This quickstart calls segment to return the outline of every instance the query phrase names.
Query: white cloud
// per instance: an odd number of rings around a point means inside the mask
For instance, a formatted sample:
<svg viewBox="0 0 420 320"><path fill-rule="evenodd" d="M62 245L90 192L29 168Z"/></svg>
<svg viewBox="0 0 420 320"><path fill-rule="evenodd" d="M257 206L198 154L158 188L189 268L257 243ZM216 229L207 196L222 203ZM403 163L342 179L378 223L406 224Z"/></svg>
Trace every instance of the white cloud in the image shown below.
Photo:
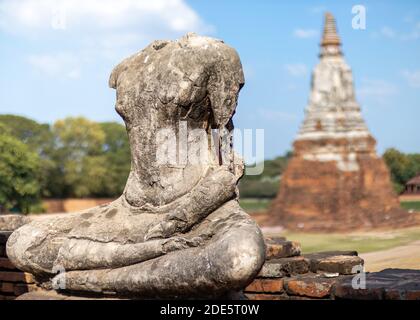
<svg viewBox="0 0 420 320"><path fill-rule="evenodd" d="M30 33L53 29L57 21L63 21L66 29L83 29L87 27L97 29L116 29L130 27L145 27L148 31L154 27L163 28L168 30L184 32L203 27L203 23L197 13L188 6L184 0L108 0L19 0L3 0L0 4L0 29L22 33Z"/></svg>
<svg viewBox="0 0 420 320"><path fill-rule="evenodd" d="M398 94L398 87L392 83L386 81L381 79L363 79L361 83L361 87L357 91L358 95L363 99L371 99L376 102L383 105L387 103L389 98Z"/></svg>
<svg viewBox="0 0 420 320"><path fill-rule="evenodd" d="M318 31L314 29L295 29L293 33L294 36L298 38L312 38L318 36Z"/></svg>
<svg viewBox="0 0 420 320"><path fill-rule="evenodd" d="M411 25L411 30L409 31L397 31L394 29L388 26L384 26L378 31L373 31L370 35L374 38L384 37L385 38L403 40L403 41L416 40L420 38L420 21L414 23L410 23Z"/></svg>
<svg viewBox="0 0 420 320"><path fill-rule="evenodd" d="M415 23L411 31L407 33L402 34L401 37L402 40L416 40L420 38L420 21L419 21Z"/></svg>
<svg viewBox="0 0 420 320"><path fill-rule="evenodd" d="M287 64L284 66L286 70L291 76L296 77L305 76L307 73L307 66L301 63L297 63L295 64Z"/></svg>
<svg viewBox="0 0 420 320"><path fill-rule="evenodd" d="M396 35L396 33L392 28L385 26L383 27L382 27L380 32L381 34L382 35L388 38L394 38Z"/></svg>
<svg viewBox="0 0 420 320"><path fill-rule="evenodd" d="M294 114L286 112L264 108L260 108L257 110L259 115L263 118L268 121L293 121L297 120L297 116Z"/></svg>
<svg viewBox="0 0 420 320"><path fill-rule="evenodd" d="M416 70L412 71L404 70L402 73L403 77L407 80L409 85L412 87L416 88L420 88L420 70Z"/></svg>
<svg viewBox="0 0 420 320"><path fill-rule="evenodd" d="M80 78L81 74L80 66L80 62L77 57L68 53L61 53L54 55L31 55L27 58L27 62L36 69L41 72L49 76L56 76L63 75L71 79L76 79Z"/></svg>
<svg viewBox="0 0 420 320"><path fill-rule="evenodd" d="M0 30L25 39L36 40L31 42L37 54L28 53L27 61L30 65L47 74L72 78L79 78L86 63L96 64L103 59L108 60L107 65L114 65L123 58L138 51L155 39L175 39L188 32L212 33L212 27L204 23L197 13L183 0L34 0L0 0ZM69 50L73 53L61 53Z"/></svg>

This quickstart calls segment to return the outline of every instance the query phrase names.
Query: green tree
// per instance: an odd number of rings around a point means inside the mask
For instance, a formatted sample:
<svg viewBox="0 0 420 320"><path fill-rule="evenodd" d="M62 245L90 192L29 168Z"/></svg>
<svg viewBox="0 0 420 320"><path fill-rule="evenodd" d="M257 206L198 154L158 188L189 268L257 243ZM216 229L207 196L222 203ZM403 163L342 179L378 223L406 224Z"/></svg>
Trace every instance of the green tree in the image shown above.
<svg viewBox="0 0 420 320"><path fill-rule="evenodd" d="M48 124L40 124L33 120L20 116L7 114L5 115L0 115L0 123L7 129L8 133L27 145L31 150L35 152L42 157L43 156L47 156L53 146L53 137L52 133Z"/></svg>
<svg viewBox="0 0 420 320"><path fill-rule="evenodd" d="M103 145L105 141L105 134L98 123L96 123L82 117L70 117L65 119L57 121L54 125L52 130L55 138L55 148L52 157L54 161L55 165L50 181L52 190L54 190L54 196L65 197L84 197L101 194L103 179L107 175L106 159L103 153Z"/></svg>
<svg viewBox="0 0 420 320"><path fill-rule="evenodd" d="M29 147L11 135L4 134L0 134L0 211L4 211L12 209L16 209L24 213L28 213L32 207L39 203L40 188L39 179L39 174L40 160L37 154L31 151Z"/></svg>
<svg viewBox="0 0 420 320"><path fill-rule="evenodd" d="M410 177L407 179L410 179L415 176L419 174L420 174L420 154L407 154L408 160L409 162L408 166L407 175Z"/></svg>
<svg viewBox="0 0 420 320"><path fill-rule="evenodd" d="M50 157L53 150L54 142L53 135L48 124L40 124L33 120L21 116L5 114L7 115L0 115L0 133L3 131L19 140L27 145L30 150L38 154L40 159L39 176L39 180L41 187L41 192L42 196L48 196L51 194L49 178L54 166L54 164Z"/></svg>
<svg viewBox="0 0 420 320"><path fill-rule="evenodd" d="M394 148L390 148L385 151L383 158L388 167L390 171L392 181L394 185L394 188L398 193L402 191L407 181L416 175L420 173L420 154L405 154L399 151Z"/></svg>
<svg viewBox="0 0 420 320"><path fill-rule="evenodd" d="M409 160L407 156L394 148L389 148L391 149L387 149L383 155L383 158L388 167L390 171L392 180L396 183L403 186L409 177L408 172Z"/></svg>
<svg viewBox="0 0 420 320"><path fill-rule="evenodd" d="M125 127L119 123L113 122L100 123L102 129L105 134L105 140L103 146L103 153L106 159L107 173L104 178L103 189L101 196L108 197L114 197L120 195L124 188L130 170L131 160L129 143Z"/></svg>
<svg viewBox="0 0 420 320"><path fill-rule="evenodd" d="M288 161L293 154L289 151L283 156L276 157L275 159L269 160L264 160L264 169L261 175L245 175L240 181L239 185L240 193L241 197L246 198L274 198L278 192L280 177L286 168Z"/></svg>

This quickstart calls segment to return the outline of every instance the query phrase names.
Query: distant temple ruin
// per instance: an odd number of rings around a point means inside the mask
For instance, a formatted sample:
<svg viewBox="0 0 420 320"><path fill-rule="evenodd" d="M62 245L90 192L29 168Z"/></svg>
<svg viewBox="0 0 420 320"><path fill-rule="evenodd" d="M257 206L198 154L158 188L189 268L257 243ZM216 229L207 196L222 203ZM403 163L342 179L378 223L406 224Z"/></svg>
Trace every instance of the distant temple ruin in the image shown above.
<svg viewBox="0 0 420 320"><path fill-rule="evenodd" d="M420 174L418 174L407 182L405 185L405 187L402 194L405 195L420 195Z"/></svg>
<svg viewBox="0 0 420 320"><path fill-rule="evenodd" d="M274 221L290 229L319 230L352 230L362 228L370 228L387 225L403 225L410 224L412 219L411 215L400 208L398 199L392 188L388 170L384 162L376 153L375 147L376 143L362 118L360 108L355 98L351 68L346 64L341 51L341 42L337 31L334 17L329 12L325 16L325 23L321 44L320 61L313 71L309 102L305 112L305 119L295 140L293 155L283 176L279 192L271 208L270 213Z"/></svg>

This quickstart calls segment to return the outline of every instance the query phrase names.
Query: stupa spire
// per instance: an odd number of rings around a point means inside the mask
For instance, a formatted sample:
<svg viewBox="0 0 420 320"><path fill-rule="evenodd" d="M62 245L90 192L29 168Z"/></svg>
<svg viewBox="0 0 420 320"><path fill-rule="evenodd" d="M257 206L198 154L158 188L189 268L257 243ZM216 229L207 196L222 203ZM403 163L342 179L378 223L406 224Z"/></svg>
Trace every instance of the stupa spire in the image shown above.
<svg viewBox="0 0 420 320"><path fill-rule="evenodd" d="M337 32L336 22L334 17L330 12L325 13L324 24L323 35L321 41L321 56L329 55L333 55L342 54L340 49L341 43L340 38Z"/></svg>
<svg viewBox="0 0 420 320"><path fill-rule="evenodd" d="M279 223L289 229L308 230L353 230L363 227L370 228L388 226L400 226L414 222L410 214L400 208L398 198L393 191L388 170L382 158L378 157L375 150L376 142L370 133L362 117L360 107L356 100L353 83L352 70L347 64L340 50L341 41L337 33L335 19L330 13L326 13L323 34L321 41L321 57L312 74L310 97L305 112L305 118L293 145L293 155L282 175L279 192L270 209L273 224Z"/></svg>

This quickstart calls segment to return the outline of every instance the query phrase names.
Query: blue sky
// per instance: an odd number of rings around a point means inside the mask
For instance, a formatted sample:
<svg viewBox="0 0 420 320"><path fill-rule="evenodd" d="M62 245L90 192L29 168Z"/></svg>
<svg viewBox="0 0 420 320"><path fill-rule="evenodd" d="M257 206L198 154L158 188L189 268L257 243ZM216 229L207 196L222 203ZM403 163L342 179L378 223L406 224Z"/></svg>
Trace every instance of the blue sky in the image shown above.
<svg viewBox="0 0 420 320"><path fill-rule="evenodd" d="M0 113L20 114L42 122L52 122L63 117L81 115L97 121L121 121L114 110L115 92L107 86L108 76L114 65L128 55L140 50L154 39L175 39L190 31L220 38L238 50L244 67L246 84L241 93L238 108L234 120L237 128L265 129L265 157L271 158L291 149L291 144L302 120L309 93L311 70L317 62L323 13L328 10L336 17L346 59L352 68L356 87L356 95L369 128L378 141L378 150L381 154L387 147L396 147L405 152L420 152L420 2L415 0L395 1L287 1L156 0L152 1L138 0L0 0ZM352 30L352 5L362 4L367 8L365 30Z"/></svg>

